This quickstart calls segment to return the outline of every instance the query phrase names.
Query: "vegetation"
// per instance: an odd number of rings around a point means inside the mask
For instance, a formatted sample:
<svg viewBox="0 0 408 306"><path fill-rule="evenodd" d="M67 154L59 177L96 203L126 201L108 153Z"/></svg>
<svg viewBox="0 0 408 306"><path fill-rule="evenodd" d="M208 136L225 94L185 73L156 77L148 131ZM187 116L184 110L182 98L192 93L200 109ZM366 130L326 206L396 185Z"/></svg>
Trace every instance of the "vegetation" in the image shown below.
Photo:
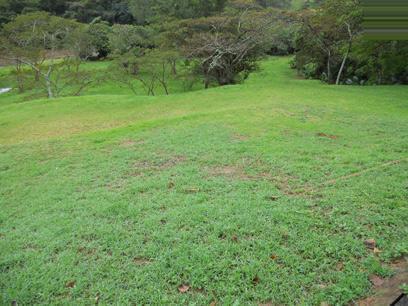
<svg viewBox="0 0 408 306"><path fill-rule="evenodd" d="M15 300L20 304L82 304L99 303L175 304L194 303L205 306L211 303L254 305L261 303L292 304L346 304L370 293L370 276L387 277L391 272L386 263L407 253L406 177L408 173L407 150L407 88L401 86L385 87L331 87L317 82L296 79L288 67L288 59L272 59L262 62L260 71L254 74L242 85L161 97L137 97L126 95L112 95L114 88L106 95L35 101L11 105L12 93L0 97L0 169L1 271L0 284L3 305ZM375 238L378 251L369 250L363 242Z"/></svg>
<svg viewBox="0 0 408 306"><path fill-rule="evenodd" d="M358 84L408 84L408 67L405 62L408 49L408 41L373 41L364 39L362 28L362 10L358 0L339 1L335 0L326 0L323 5L316 10L307 10L299 14L301 27L298 34L296 58L295 63L297 70L307 77L319 78L329 83Z"/></svg>
<svg viewBox="0 0 408 306"><path fill-rule="evenodd" d="M60 304L223 305L346 305L366 303L388 277L405 291L397 267L407 267L407 190L408 90L407 41L371 40L364 36L362 6L355 0L0 0L0 288L2 305Z"/></svg>

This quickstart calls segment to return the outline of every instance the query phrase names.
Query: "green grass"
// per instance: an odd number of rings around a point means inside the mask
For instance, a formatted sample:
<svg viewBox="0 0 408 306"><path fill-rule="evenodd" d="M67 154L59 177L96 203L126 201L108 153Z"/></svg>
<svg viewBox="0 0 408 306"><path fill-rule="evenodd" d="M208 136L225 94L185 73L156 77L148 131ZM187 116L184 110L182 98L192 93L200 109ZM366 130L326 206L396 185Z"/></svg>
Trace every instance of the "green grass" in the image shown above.
<svg viewBox="0 0 408 306"><path fill-rule="evenodd" d="M42 78L39 83L34 81L34 75L31 69L27 65L24 69L24 85L25 89L22 94L17 94L18 88L13 66L0 67L0 88L14 88L13 92L0 96L0 106L21 103L48 97ZM135 95L128 86L113 79L112 72L114 65L113 61L97 61L83 63L80 67L80 72L91 72L95 80L101 80L103 81L93 83L84 89L80 94L81 96L94 95ZM167 84L169 93L174 94L203 89L204 85L197 79L192 81L187 72L188 68L184 63L179 63L177 69L178 73L174 76L170 74L167 67ZM71 96L78 90L79 86L60 82L58 87L63 89L59 95L60 97ZM141 96L147 95L146 89L140 82L135 79L134 84L136 95ZM164 88L157 81L154 90L156 96L166 95ZM140 74L147 82L151 79L145 76L150 72L143 69ZM58 71L52 75L54 82L58 77Z"/></svg>
<svg viewBox="0 0 408 306"><path fill-rule="evenodd" d="M408 118L408 88L401 86L358 87L325 85L317 81L299 80L288 67L288 58L273 58L263 62L261 69L241 85L155 97L123 95L89 95L81 97L13 103L14 94L0 96L0 286L3 304L8 305L14 300L21 304L93 304L97 298L101 304L184 304L207 305L216 300L218 305L256 305L263 303L294 305L346 304L371 293L370 275L390 276L390 261L407 254ZM364 240L376 239L381 254L375 254L364 246ZM180 293L177 288L184 284L191 288L185 293Z"/></svg>

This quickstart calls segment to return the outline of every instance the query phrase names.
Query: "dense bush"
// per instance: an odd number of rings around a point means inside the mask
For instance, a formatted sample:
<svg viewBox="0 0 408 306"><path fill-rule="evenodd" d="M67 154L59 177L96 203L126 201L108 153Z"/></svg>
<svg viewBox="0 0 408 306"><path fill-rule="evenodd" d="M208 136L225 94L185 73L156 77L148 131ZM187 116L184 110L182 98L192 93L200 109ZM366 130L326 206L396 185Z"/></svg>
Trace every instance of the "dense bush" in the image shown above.
<svg viewBox="0 0 408 306"><path fill-rule="evenodd" d="M408 55L408 41L373 41L365 39L362 30L362 13L359 1L355 0L327 0L319 9L307 10L300 13L298 21L300 25L300 29L297 34L296 69L306 77L320 79L328 83L345 84L408 84L406 59Z"/></svg>

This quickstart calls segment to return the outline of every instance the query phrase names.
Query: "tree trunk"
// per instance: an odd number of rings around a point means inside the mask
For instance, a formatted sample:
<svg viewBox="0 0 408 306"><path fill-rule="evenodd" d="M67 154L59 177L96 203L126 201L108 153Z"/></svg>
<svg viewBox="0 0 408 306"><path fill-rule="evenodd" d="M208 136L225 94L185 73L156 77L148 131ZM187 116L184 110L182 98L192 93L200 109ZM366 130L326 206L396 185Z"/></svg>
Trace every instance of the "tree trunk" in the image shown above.
<svg viewBox="0 0 408 306"><path fill-rule="evenodd" d="M207 74L205 77L204 83L205 85L205 89L208 89L210 84L210 80Z"/></svg>
<svg viewBox="0 0 408 306"><path fill-rule="evenodd" d="M331 59L331 52L329 49L328 53L327 66L327 81L330 85L331 81L331 63L330 65Z"/></svg>
<svg viewBox="0 0 408 306"><path fill-rule="evenodd" d="M35 82L37 82L37 84L40 80L40 74L38 70L34 70L35 76Z"/></svg>
<svg viewBox="0 0 408 306"><path fill-rule="evenodd" d="M174 76L178 75L177 74L177 64L176 60L172 60L171 66L172 70L173 77Z"/></svg>
<svg viewBox="0 0 408 306"><path fill-rule="evenodd" d="M19 93L23 93L24 91L24 78L22 74L22 70L21 63L17 58L16 63L16 75L19 92Z"/></svg>
<svg viewBox="0 0 408 306"><path fill-rule="evenodd" d="M340 69L338 73L336 81L336 85L339 85L341 76L345 66L345 64L348 58L349 54L351 50L351 43L350 43L347 50L342 62Z"/></svg>
<svg viewBox="0 0 408 306"><path fill-rule="evenodd" d="M52 70L52 67L49 67L47 74L45 76L46 86L47 88L48 98L51 99L55 96L53 96L51 80L50 78Z"/></svg>
<svg viewBox="0 0 408 306"><path fill-rule="evenodd" d="M349 36L348 48L344 57L339 71L337 77L336 81L336 85L339 85L341 76L345 66L345 64L351 51L353 39L353 36L350 25L346 22L345 23L345 24L347 28Z"/></svg>

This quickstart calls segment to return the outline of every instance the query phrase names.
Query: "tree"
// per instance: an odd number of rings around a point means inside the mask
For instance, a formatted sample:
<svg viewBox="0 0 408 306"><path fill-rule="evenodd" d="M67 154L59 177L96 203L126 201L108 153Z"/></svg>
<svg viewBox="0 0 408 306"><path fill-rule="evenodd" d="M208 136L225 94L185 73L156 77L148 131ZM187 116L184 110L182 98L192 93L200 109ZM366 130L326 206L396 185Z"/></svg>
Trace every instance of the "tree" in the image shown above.
<svg viewBox="0 0 408 306"><path fill-rule="evenodd" d="M16 70L20 70L22 64L26 65L32 69L35 73L36 79L42 78L44 81L48 97L54 98L52 75L55 65L55 52L59 49L63 48L64 44L71 33L80 25L74 21L68 20L58 17L52 16L47 13L42 12L38 12L18 16L12 21L4 26L2 34L3 38L3 42L0 52L1 56L16 63ZM45 64L46 59L50 60Z"/></svg>
<svg viewBox="0 0 408 306"><path fill-rule="evenodd" d="M153 39L154 33L150 28L141 26L125 25L120 25L118 24L113 26L109 35L109 40L110 48L114 53L122 55L129 53L131 51L139 48L144 49L153 48L155 47Z"/></svg>
<svg viewBox="0 0 408 306"><path fill-rule="evenodd" d="M134 94L138 94L136 84L139 83L144 89L147 95L155 95L158 86L162 88L167 96L170 92L168 82L171 76L172 64L169 60L169 56L173 55L157 50L148 50L136 49L128 53L116 57L111 70L113 80L124 85L130 89Z"/></svg>
<svg viewBox="0 0 408 306"><path fill-rule="evenodd" d="M95 54L98 59L105 58L109 55L111 51L111 47L109 41L109 36L111 29L107 22L101 20L101 19L97 18L89 25L86 32L90 37L90 42L92 46L93 46L95 50Z"/></svg>
<svg viewBox="0 0 408 306"><path fill-rule="evenodd" d="M298 51L296 56L297 66L299 70L312 63L315 64L316 70L313 74L317 75L324 72L324 76L328 83L334 83L339 84L347 61L349 57L354 39L361 31L361 10L359 6L358 0L347 0L343 1L337 0L326 0L322 6L315 10L307 10L299 14L299 19L301 26L298 37L297 43ZM338 72L334 73L335 69Z"/></svg>
<svg viewBox="0 0 408 306"><path fill-rule="evenodd" d="M137 23L141 25L149 24L155 21L174 18L181 19L195 18L211 16L213 14L222 12L228 0L194 0L196 1L188 0L129 0L129 5L132 13Z"/></svg>
<svg viewBox="0 0 408 306"><path fill-rule="evenodd" d="M184 27L180 34L184 36L183 50L185 57L198 62L205 80L205 88L209 86L212 80L216 81L220 85L224 85L237 83L241 79L246 77L248 73L256 68L256 61L264 52L266 38L264 34L271 23L271 19L269 14L260 13L255 11L250 13L252 6L240 9L239 14L234 14L231 16L221 16L205 18L187 21L183 23Z"/></svg>
<svg viewBox="0 0 408 306"><path fill-rule="evenodd" d="M105 21L111 24L119 23L124 24L128 23L132 23L134 19L129 10L128 2L123 0L78 0L76 1L64 1L67 3L67 7L64 12L64 17L74 18L81 22L88 23L92 22L96 18L101 18L101 20Z"/></svg>

